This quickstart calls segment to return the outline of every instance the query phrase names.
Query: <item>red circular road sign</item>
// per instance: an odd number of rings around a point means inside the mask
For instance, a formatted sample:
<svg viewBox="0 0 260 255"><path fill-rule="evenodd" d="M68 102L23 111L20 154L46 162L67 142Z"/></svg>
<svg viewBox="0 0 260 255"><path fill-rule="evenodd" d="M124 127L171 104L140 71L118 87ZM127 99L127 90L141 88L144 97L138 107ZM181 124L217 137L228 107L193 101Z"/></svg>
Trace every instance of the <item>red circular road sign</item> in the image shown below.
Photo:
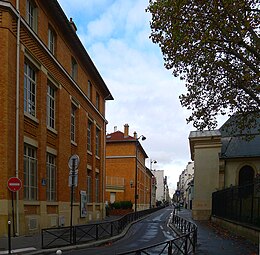
<svg viewBox="0 0 260 255"><path fill-rule="evenodd" d="M9 178L9 179L7 183L7 185L10 191L15 192L20 190L22 185L22 183L20 179L16 177L13 177Z"/></svg>

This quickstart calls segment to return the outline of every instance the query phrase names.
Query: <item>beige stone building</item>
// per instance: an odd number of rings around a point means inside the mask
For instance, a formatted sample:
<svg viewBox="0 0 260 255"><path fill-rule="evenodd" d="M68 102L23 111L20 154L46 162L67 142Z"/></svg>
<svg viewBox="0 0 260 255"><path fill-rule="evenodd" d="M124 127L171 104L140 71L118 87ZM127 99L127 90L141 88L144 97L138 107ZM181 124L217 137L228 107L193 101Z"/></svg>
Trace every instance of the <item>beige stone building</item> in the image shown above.
<svg viewBox="0 0 260 255"><path fill-rule="evenodd" d="M258 129L244 131L241 133L234 133L229 127L230 119L219 130L211 131L192 131L189 136L191 158L194 162L194 195L192 211L193 218L199 220L209 219L211 215L212 203L212 193L218 190L230 187L232 185L242 185L246 183L252 182L255 177L260 174L260 135ZM254 134L254 138L248 141L244 139L249 133Z"/></svg>

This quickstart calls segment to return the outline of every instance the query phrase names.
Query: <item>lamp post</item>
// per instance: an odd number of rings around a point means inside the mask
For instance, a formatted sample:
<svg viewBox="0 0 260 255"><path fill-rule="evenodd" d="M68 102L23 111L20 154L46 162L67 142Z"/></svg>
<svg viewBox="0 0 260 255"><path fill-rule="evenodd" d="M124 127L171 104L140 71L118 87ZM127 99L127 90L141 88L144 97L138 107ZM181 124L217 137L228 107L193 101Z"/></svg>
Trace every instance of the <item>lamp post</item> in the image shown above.
<svg viewBox="0 0 260 255"><path fill-rule="evenodd" d="M139 139L141 138L143 141L146 140L146 137L142 135L140 137L136 138L136 162L135 177L135 213L137 210L137 203L138 195L137 190L138 192L137 188L138 182L138 149Z"/></svg>

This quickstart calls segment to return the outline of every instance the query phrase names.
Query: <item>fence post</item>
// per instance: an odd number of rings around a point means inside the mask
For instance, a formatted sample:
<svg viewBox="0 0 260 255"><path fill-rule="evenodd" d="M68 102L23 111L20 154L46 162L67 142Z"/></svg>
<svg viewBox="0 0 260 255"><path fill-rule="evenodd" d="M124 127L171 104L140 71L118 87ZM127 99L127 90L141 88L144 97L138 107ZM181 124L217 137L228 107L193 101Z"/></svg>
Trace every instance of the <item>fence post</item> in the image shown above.
<svg viewBox="0 0 260 255"><path fill-rule="evenodd" d="M96 240L98 240L98 224L94 225L96 226Z"/></svg>
<svg viewBox="0 0 260 255"><path fill-rule="evenodd" d="M172 255L172 243L173 242L169 241L168 251L168 255Z"/></svg>

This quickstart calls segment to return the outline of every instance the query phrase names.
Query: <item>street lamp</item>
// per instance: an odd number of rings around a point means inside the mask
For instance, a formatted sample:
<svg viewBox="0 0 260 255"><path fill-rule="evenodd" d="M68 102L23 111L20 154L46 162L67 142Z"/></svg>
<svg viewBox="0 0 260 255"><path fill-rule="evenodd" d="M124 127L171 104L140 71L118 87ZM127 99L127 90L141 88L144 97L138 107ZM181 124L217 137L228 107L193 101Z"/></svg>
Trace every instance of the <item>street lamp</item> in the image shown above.
<svg viewBox="0 0 260 255"><path fill-rule="evenodd" d="M139 139L141 138L142 141L146 140L146 137L142 135L140 137L136 138L136 162L135 177L135 213L137 210L137 201L138 197L137 190L138 174L138 149Z"/></svg>

